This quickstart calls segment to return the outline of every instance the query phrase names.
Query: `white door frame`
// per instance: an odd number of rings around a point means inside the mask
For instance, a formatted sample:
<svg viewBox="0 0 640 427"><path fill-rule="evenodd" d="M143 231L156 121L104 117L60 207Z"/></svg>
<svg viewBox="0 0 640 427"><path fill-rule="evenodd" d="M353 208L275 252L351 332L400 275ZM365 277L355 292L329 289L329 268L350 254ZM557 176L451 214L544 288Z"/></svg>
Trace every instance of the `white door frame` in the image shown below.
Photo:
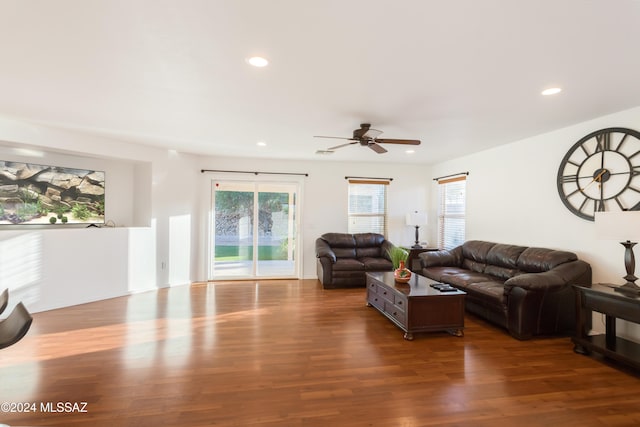
<svg viewBox="0 0 640 427"><path fill-rule="evenodd" d="M280 176L274 175L266 176L255 175L245 177L227 173L220 173L212 176L209 182L209 191L210 197L208 211L209 209L206 244L207 262L206 264L208 280L252 280L257 278L264 279L268 279L293 278L298 279L302 277L303 257L302 212L302 198L304 180L302 176ZM289 252L293 246L293 250L294 268L294 275L289 277L279 277L257 276L255 271L256 267L256 261L253 262L252 272L252 276L213 277L213 271L212 264L214 255L215 225L214 204L215 182L222 182L255 183L256 192L259 184L294 184L297 189L295 209L295 228L297 232L295 236L296 244L294 245L288 244ZM254 202L254 218L258 218L256 211L258 203L257 196ZM258 233L253 233L254 249L257 245ZM292 210L289 210L289 215L293 215ZM289 228L293 224L289 221ZM257 254L253 254L255 259Z"/></svg>

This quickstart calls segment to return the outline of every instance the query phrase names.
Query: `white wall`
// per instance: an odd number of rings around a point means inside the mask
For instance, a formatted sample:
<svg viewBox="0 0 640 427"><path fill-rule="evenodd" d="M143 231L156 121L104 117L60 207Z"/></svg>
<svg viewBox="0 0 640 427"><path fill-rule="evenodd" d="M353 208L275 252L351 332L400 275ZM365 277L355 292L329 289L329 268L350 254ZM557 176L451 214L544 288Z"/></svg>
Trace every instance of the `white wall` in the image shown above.
<svg viewBox="0 0 640 427"><path fill-rule="evenodd" d="M199 171L195 156L159 149L152 158L152 189L151 193L152 207L152 227L155 231L157 260L156 265L156 275L159 286L178 285L200 280L197 273L198 260L201 249L198 245L200 230L199 205Z"/></svg>
<svg viewBox="0 0 640 427"><path fill-rule="evenodd" d="M594 282L624 283L622 278L626 273L624 267L624 249L618 242L596 239L594 223L577 217L564 207L557 192L556 177L561 160L574 143L589 132L608 127L626 127L640 130L640 108L635 108L506 145L439 164L433 167L434 176L469 171L467 182L467 239L478 239L529 246L537 246L562 249L572 251L592 265ZM431 184L431 214L435 215L437 195L437 184ZM635 325L623 324L623 333L640 336ZM598 316L593 327L602 328L602 322ZM431 230L433 239L435 239L435 230Z"/></svg>

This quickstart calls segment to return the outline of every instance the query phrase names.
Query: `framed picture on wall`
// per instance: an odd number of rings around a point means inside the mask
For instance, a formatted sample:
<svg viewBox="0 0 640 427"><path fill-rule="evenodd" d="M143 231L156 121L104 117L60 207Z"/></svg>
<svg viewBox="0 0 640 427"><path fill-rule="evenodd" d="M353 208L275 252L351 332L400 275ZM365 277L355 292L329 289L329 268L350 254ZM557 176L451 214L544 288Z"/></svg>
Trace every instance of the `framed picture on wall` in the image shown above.
<svg viewBox="0 0 640 427"><path fill-rule="evenodd" d="M101 171L78 169L55 166L0 160L0 225L33 225L104 224L105 212L105 172Z"/></svg>

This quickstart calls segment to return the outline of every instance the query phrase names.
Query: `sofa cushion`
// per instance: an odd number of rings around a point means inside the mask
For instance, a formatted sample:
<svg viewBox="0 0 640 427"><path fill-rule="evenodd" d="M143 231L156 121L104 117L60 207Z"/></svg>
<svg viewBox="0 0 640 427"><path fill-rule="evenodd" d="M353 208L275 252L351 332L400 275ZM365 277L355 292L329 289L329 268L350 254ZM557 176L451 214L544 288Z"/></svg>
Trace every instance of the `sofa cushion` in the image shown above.
<svg viewBox="0 0 640 427"><path fill-rule="evenodd" d="M488 281L484 282L472 283L464 290L471 295L475 294L491 301L496 306L501 306L505 304L505 299L503 282L499 281Z"/></svg>
<svg viewBox="0 0 640 427"><path fill-rule="evenodd" d="M486 266L486 264L469 259L465 258L462 263L462 265L463 269L470 270L470 271L482 273L484 270Z"/></svg>
<svg viewBox="0 0 640 427"><path fill-rule="evenodd" d="M520 246L504 244L495 244L489 251L487 254L486 263L488 264L513 270L517 269L517 263L520 256L527 248Z"/></svg>
<svg viewBox="0 0 640 427"><path fill-rule="evenodd" d="M543 248L537 248L531 247L522 252L522 253L518 259L517 265L518 269L528 273L536 273L550 270L557 266L568 262L577 260L577 255L571 252L554 250Z"/></svg>
<svg viewBox="0 0 640 427"><path fill-rule="evenodd" d="M487 256L491 248L497 244L495 243L483 241L472 240L465 242L462 246L462 254L463 258L467 259L483 264L487 264Z"/></svg>
<svg viewBox="0 0 640 427"><path fill-rule="evenodd" d="M336 258L340 259L341 258L350 258L355 259L356 257L356 252L355 248L347 248L333 247L333 251L335 254Z"/></svg>
<svg viewBox="0 0 640 427"><path fill-rule="evenodd" d="M354 258L338 258L336 262L333 265L333 271L365 271L364 263Z"/></svg>
<svg viewBox="0 0 640 427"><path fill-rule="evenodd" d="M462 262L462 249L460 246L452 250L447 250L429 251L418 254L422 267L429 268L433 266L461 266Z"/></svg>
<svg viewBox="0 0 640 427"><path fill-rule="evenodd" d="M356 247L356 249L355 253L357 258L366 258L364 257L373 258L378 258L382 256L381 249L380 245L375 247Z"/></svg>
<svg viewBox="0 0 640 427"><path fill-rule="evenodd" d="M380 247L385 240L384 236L380 234L374 233L359 233L352 235L354 236L355 246L359 248L370 247Z"/></svg>
<svg viewBox="0 0 640 427"><path fill-rule="evenodd" d="M364 265L365 271L389 271L393 269L393 265L392 262L384 258L378 257L364 257L359 259Z"/></svg>
<svg viewBox="0 0 640 427"><path fill-rule="evenodd" d="M441 276L440 281L453 285L462 289L466 289L470 285L474 283L488 282L492 282L496 280L494 277L481 273L477 272L472 272L467 270L463 270L456 274L445 274Z"/></svg>
<svg viewBox="0 0 640 427"><path fill-rule="evenodd" d="M493 276L502 280L506 280L521 274L520 270L506 268L493 265L487 265L485 269L484 268L484 273Z"/></svg>
<svg viewBox="0 0 640 427"><path fill-rule="evenodd" d="M340 233L326 233L321 236L321 239L325 240L329 245L332 249L339 248L355 248L356 244L355 240L352 234Z"/></svg>
<svg viewBox="0 0 640 427"><path fill-rule="evenodd" d="M437 281L442 281L442 277L448 275L454 275L462 273L468 271L460 267L448 266L438 266L432 267L424 268L421 273L424 276Z"/></svg>

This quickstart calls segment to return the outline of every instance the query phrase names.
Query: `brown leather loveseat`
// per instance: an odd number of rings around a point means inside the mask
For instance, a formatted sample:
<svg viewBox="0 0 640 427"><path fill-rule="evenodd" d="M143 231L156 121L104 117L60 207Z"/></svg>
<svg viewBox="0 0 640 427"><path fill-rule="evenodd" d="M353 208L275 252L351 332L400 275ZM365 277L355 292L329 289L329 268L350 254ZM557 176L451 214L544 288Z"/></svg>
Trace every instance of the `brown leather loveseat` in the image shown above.
<svg viewBox="0 0 640 427"><path fill-rule="evenodd" d="M317 272L318 278L325 289L349 287L366 286L366 272L385 271L391 271L393 267L387 251L394 245L382 235L374 233L359 233L355 234L341 233L326 233L316 240Z"/></svg>
<svg viewBox="0 0 640 427"><path fill-rule="evenodd" d="M571 284L591 284L592 274L590 265L578 259L574 253L556 250L477 241L468 241L455 249L420 253L421 274L434 280L449 284L466 292L465 304L467 310L507 329L511 335L519 339L528 339L535 335L570 334L575 330L575 295Z"/></svg>

